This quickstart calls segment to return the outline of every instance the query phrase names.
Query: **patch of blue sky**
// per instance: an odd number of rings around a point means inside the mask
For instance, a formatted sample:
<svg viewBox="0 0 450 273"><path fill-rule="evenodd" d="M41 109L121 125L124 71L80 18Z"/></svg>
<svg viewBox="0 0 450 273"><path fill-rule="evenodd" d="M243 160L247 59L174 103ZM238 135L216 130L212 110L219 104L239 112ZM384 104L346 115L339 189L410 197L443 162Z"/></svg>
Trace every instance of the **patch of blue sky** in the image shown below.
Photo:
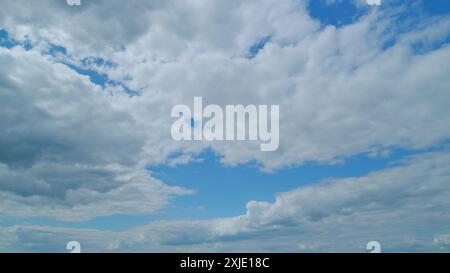
<svg viewBox="0 0 450 273"><path fill-rule="evenodd" d="M65 62L62 64L64 64L79 74L83 75L88 76L91 82L102 87L102 88L106 88L107 85L110 81L107 74L103 73L99 73L98 71L90 69L85 69L70 63Z"/></svg>
<svg viewBox="0 0 450 273"><path fill-rule="evenodd" d="M271 36L267 36L263 38L250 47L248 52L247 56L249 59L253 59L259 52L259 51L263 49L268 42L270 42L271 38Z"/></svg>
<svg viewBox="0 0 450 273"><path fill-rule="evenodd" d="M0 28L0 46L3 47L7 48L9 49L14 47L20 44L20 43L9 37L9 36L8 32Z"/></svg>
<svg viewBox="0 0 450 273"><path fill-rule="evenodd" d="M382 5L373 7L368 5L355 5L355 0L337 0L328 5L326 0L309 1L309 10L312 17L317 19L324 25L333 25L337 27L344 26L355 22L359 18L374 9L383 9L387 11L396 7L403 7L392 13L387 13L395 23L395 24L385 30L387 39L384 41L383 48L385 50L395 45L403 34L417 29L425 19L430 19L430 17L446 16L450 15L450 1L444 0L424 0L404 1L400 0L382 1ZM410 45L413 52L417 54L421 54L436 50L445 45L450 43L450 36L431 42L427 41L421 41L415 42Z"/></svg>
<svg viewBox="0 0 450 273"><path fill-rule="evenodd" d="M272 173L264 173L259 170L257 164L253 163L232 167L224 166L217 155L210 151L208 151L198 156L204 160L183 165L171 166L164 165L148 167L153 176L171 185L181 186L196 190L196 194L174 199L169 207L151 215L134 216L130 215L117 215L98 217L90 220L77 222L56 220L46 217L29 217L23 218L0 215L0 225L6 227L25 225L96 229L108 231L123 231L147 224L152 221L159 220L210 219L221 217L232 217L245 213L245 206L248 201L252 200L273 202L276 193L289 191L332 178L360 177L372 172L381 170L394 166L403 159L425 152L439 151L448 146L450 142L444 142L443 144L430 148L419 150L391 149L388 157L372 157L363 154L345 158L342 164L327 165L311 162L298 167L285 169ZM180 156L180 153L175 153L172 157Z"/></svg>
<svg viewBox="0 0 450 273"><path fill-rule="evenodd" d="M415 54L424 54L426 53L435 51L449 44L450 42L450 35L445 38L438 41L432 42L431 43L427 41L418 41L410 44L410 46L412 50Z"/></svg>
<svg viewBox="0 0 450 273"><path fill-rule="evenodd" d="M253 163L232 167L225 166L220 162L220 158L211 151L198 155L201 160L183 165L172 166L166 165L150 166L149 170L153 176L172 186L180 186L195 190L196 194L192 196L180 197L173 201L171 207L167 209L166 216L161 216L176 219L207 219L213 217L231 217L245 213L245 207L248 201L252 200L273 202L276 193L284 192L312 184L331 178L360 177L372 172L387 168L402 159L415 154L432 150L407 150L392 148L388 157L373 157L363 154L342 159L342 163L330 165L312 162L299 166L285 169L270 173L261 172L257 164Z"/></svg>
<svg viewBox="0 0 450 273"><path fill-rule="evenodd" d="M428 15L449 15L450 13L450 1L446 0L421 0L420 2L420 6L424 12Z"/></svg>
<svg viewBox="0 0 450 273"><path fill-rule="evenodd" d="M78 73L82 75L88 76L91 82L104 88L108 85L117 86L121 86L125 92L132 96L137 95L140 93L138 90L134 90L121 82L110 80L106 73L101 73L93 69L80 67L66 61L59 61L64 64ZM5 30L0 28L0 47L4 47L10 49L16 46L23 46L26 50L30 50L33 46L29 40L26 40L22 43L13 39L9 37L9 33ZM106 60L102 58L90 57L91 58L86 58L81 61L83 66L89 66L93 64L99 66L107 66L112 68L116 66L113 62ZM68 53L66 48L60 45L50 44L49 49L47 53L54 57L57 57L61 55L66 56Z"/></svg>
<svg viewBox="0 0 450 273"><path fill-rule="evenodd" d="M308 9L311 16L319 21L324 25L333 25L337 27L344 26L352 23L359 19L362 16L375 9L386 10L401 6L405 8L401 14L397 14L399 22L407 16L435 16L450 15L450 1L446 0L413 0L409 1L399 0L382 0L382 6L372 6L361 4L357 5L355 0L336 0L331 2L327 0L315 0L313 1L309 1Z"/></svg>
<svg viewBox="0 0 450 273"><path fill-rule="evenodd" d="M25 50L29 50L33 48L33 46L29 40L28 39L24 40L26 41L20 42L10 37L8 32L0 27L0 47L4 47L5 48L10 49L17 46L22 46Z"/></svg>
<svg viewBox="0 0 450 273"><path fill-rule="evenodd" d="M210 151L205 152L198 156L202 161L174 166L161 165L149 167L152 176L159 179L172 186L180 186L196 190L195 194L173 199L168 207L152 215L133 216L129 215L115 215L95 218L85 221L64 221L52 219L48 217L29 217L23 218L0 215L0 223L2 227L22 226L44 226L95 229L109 231L123 231L146 224L152 221L158 220L211 219L219 217L231 217L243 214L247 203L252 200L273 202L276 193L288 191L322 181L329 178L358 177L391 166L394 162L419 152L399 149L393 149L388 157L370 157L362 155L346 158L344 164L324 165L312 162L298 167L285 169L271 173L261 172L255 162L233 167L224 166L217 155ZM176 153L171 157L176 157L182 154Z"/></svg>
<svg viewBox="0 0 450 273"><path fill-rule="evenodd" d="M78 73L82 75L88 76L91 82L102 87L104 89L108 86L120 86L128 95L132 96L136 96L140 94L140 91L132 89L123 83L114 80L110 80L107 74L105 73L101 73L96 70L83 68L70 63L63 63Z"/></svg>
<svg viewBox="0 0 450 273"><path fill-rule="evenodd" d="M67 49L65 47L58 45L50 44L49 47L49 54L55 57L56 56L60 55L58 54L67 55Z"/></svg>
<svg viewBox="0 0 450 273"><path fill-rule="evenodd" d="M383 49L386 49L396 44L399 37L408 32L420 29L424 21L429 19L432 17L438 19L443 16L450 16L450 2L445 0L441 1L440 0L432 1L419 0L409 2L395 1L389 2L391 7L395 4L405 6L404 12L397 13L392 17L395 21L395 25L391 28L385 30L386 32L390 32L390 38L384 44ZM450 43L450 35L449 34L433 41L424 40L420 41L415 41L410 44L412 51L416 54L422 54L436 50Z"/></svg>
<svg viewBox="0 0 450 273"><path fill-rule="evenodd" d="M329 3L325 0L314 0L309 2L308 11L309 9L310 16L320 21L324 25L333 25L337 27L347 25L352 23L366 13L367 9L363 9L356 6L352 0L337 0L333 3Z"/></svg>
<svg viewBox="0 0 450 273"><path fill-rule="evenodd" d="M81 65L75 65L74 63L70 62L70 58L64 58L62 60L58 60L60 55L68 57L68 53L66 48L62 46L50 44L48 54L56 58L57 61L65 65L81 75L88 76L91 82L98 85L104 89L108 86L120 86L128 95L133 96L139 95L141 91L133 89L124 83L119 81L109 79L108 74L97 71L94 67L97 66L102 66L112 68L116 67L116 64L108 60L102 58L94 57L85 58L81 60Z"/></svg>
<svg viewBox="0 0 450 273"><path fill-rule="evenodd" d="M273 202L276 193L284 192L316 183L331 178L360 177L372 172L382 170L395 165L402 160L419 153L442 150L444 146L448 146L449 142L431 148L420 150L391 149L389 156L381 157L371 157L365 154L344 158L341 164L328 165L311 162L301 166L284 169L271 173L265 173L260 171L257 164L251 163L233 167L224 166L217 155L210 151L205 152L197 157L203 161L194 162L183 165L171 166L164 165L152 166L148 168L153 176L172 186L180 186L196 190L195 194L173 199L170 206L152 215L133 216L129 215L115 215L95 218L90 220L77 222L56 220L46 217L30 217L22 218L18 217L0 216L0 224L5 227L25 225L96 229L110 231L123 231L149 223L156 220L211 219L221 217L231 217L244 214L247 202L251 200ZM180 153L175 153L172 157L180 156Z"/></svg>
<svg viewBox="0 0 450 273"><path fill-rule="evenodd" d="M442 0L421 0L419 7L419 11L424 18L427 17L433 16L435 17L450 16L450 1ZM450 43L450 33L447 33L447 35L438 39L434 41L422 41L416 42L411 44L411 47L415 53L421 54L437 50Z"/></svg>

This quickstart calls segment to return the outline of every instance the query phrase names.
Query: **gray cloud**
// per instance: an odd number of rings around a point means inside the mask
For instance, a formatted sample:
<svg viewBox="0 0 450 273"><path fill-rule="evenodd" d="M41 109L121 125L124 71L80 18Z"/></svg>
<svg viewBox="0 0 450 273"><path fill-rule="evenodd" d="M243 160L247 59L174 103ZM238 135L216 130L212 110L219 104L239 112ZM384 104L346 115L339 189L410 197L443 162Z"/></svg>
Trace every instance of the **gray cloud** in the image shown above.
<svg viewBox="0 0 450 273"><path fill-rule="evenodd" d="M176 187L171 187L149 177L140 161L144 153L143 148L147 140L132 116L125 110L115 106L111 100L121 100L120 94L113 97L91 84L88 79L77 74L63 65L52 64L43 56L38 53L17 48L12 50L0 49L1 71L2 76L0 98L2 109L0 147L0 186L2 198L1 213L19 216L50 216L67 219L84 219L88 217L120 213L127 214L137 214L152 213L165 206L171 197L190 193L190 191Z"/></svg>

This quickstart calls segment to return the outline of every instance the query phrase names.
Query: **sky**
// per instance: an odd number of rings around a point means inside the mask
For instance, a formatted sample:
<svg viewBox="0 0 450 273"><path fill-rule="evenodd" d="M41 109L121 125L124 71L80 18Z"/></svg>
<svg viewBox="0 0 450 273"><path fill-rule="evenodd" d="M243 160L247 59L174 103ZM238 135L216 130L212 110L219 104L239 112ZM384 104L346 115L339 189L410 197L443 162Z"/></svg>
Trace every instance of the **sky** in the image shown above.
<svg viewBox="0 0 450 273"><path fill-rule="evenodd" d="M84 252L365 252L368 241L379 241L384 252L450 252L450 53L450 3L446 0L383 0L381 6L370 6L363 0L251 0L204 1L82 0L81 6L70 6L63 0L1 0L0 27L0 252L65 252L68 241L79 241ZM258 143L250 141L176 141L171 137L172 107L179 104L193 106L194 97L202 96L204 104L231 105L280 105L280 146L275 152L261 152Z"/></svg>

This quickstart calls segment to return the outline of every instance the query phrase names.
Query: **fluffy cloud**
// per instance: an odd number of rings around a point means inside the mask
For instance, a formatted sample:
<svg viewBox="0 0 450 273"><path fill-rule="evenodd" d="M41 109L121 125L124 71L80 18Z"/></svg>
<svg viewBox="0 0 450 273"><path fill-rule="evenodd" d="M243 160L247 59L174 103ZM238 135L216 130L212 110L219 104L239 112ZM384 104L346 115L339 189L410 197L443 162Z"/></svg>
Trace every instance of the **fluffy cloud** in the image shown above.
<svg viewBox="0 0 450 273"><path fill-rule="evenodd" d="M35 46L30 50L0 48L0 196L0 213L21 216L49 216L60 219L77 220L112 214L150 214L166 206L173 197L193 193L187 189L170 186L149 176L145 169L148 165L175 162L187 162L196 153L211 147L223 157L223 162L231 165L257 160L266 171L302 164L308 161L333 162L347 156L364 153L376 154L392 147L416 149L438 145L450 138L450 77L450 48L447 43L450 32L450 16L398 21L404 10L382 10L368 14L352 24L343 27L323 26L307 14L307 1L170 1L84 1L81 7L69 7L62 1L50 0L37 4L33 1L19 0L2 3L0 25L19 41L28 40ZM180 249L210 247L226 250L246 250L241 242L248 242L248 249L309 250L319 249L332 250L335 237L341 238L339 250L354 249L371 237L392 238L390 249L405 245L398 239L408 233L419 241L430 236L440 236L437 225L447 225L446 212L448 192L446 187L448 155L444 154L425 155L402 166L360 178L333 181L279 195L275 203L249 202L247 214L236 218L194 222L155 222L146 227L115 235L126 239L113 242L111 248L161 249L178 244ZM170 136L170 110L176 103L190 104L197 95L203 96L206 104L279 104L281 111L280 149L275 153L260 153L258 143L175 143ZM78 66L87 65L81 61L90 57L106 59L113 66L88 65L93 69L107 73L109 78L140 91L140 96L129 97L120 86L107 85L104 90L61 63L61 59ZM52 232L70 234L79 231L30 228L2 230L12 241ZM68 54L54 57L46 53L50 44L66 47ZM254 58L249 58L249 49L261 41L267 42ZM86 237L103 235L101 231L88 231ZM291 234L303 236L294 246ZM433 235L419 233L421 227L427 227ZM433 205L440 208L439 215L433 211ZM92 244L106 250L104 243ZM324 242L325 246L317 245L314 241ZM170 159L175 152L180 158Z"/></svg>
<svg viewBox="0 0 450 273"><path fill-rule="evenodd" d="M0 48L1 91L0 96L2 111L0 144L1 148L0 165L1 213L19 216L50 216L66 219L82 219L95 216L117 214L139 214L152 213L165 206L171 197L191 193L190 191L176 187L170 187L150 177L141 161L146 156L151 156L144 148L149 139L147 135L151 128L138 126L136 118L125 109L132 104L126 103L131 99L121 94L111 95L95 86L85 77L79 75L62 64L53 64L45 57L38 53L17 48L10 50ZM155 153L159 147L153 146Z"/></svg>
<svg viewBox="0 0 450 273"><path fill-rule="evenodd" d="M338 158L356 154L384 150L391 147L420 148L439 143L449 138L447 106L450 99L447 91L450 85L448 63L449 47L439 46L450 34L450 17L440 17L400 23L398 18L405 10L381 11L371 13L352 24L339 28L331 26L322 27L307 14L307 2L262 0L257 3L253 1L227 1L223 3L155 1L136 1L124 9L122 1L88 1L80 8L69 7L52 0L38 8L26 7L23 0L10 3L6 9L12 12L0 17L4 26L19 39L27 33L32 40L42 40L67 47L71 60L77 64L84 58L92 56L104 57L117 65L113 68L105 68L112 80L123 81L147 96L135 98L138 115L154 115L156 119L165 120L172 106L179 103L191 104L193 96L202 95L207 103L224 104L281 104L281 146L277 153L260 153L256 143L235 143L169 144L173 151L197 152L210 146L224 157L223 162L231 165L256 160L269 170L311 161L331 162ZM268 37L268 42L254 59L246 58L252 45ZM152 103L159 106L159 112L146 110ZM434 67L440 67L439 71L428 73ZM411 27L417 22L419 26L416 31ZM39 21L38 27L28 22ZM19 12L27 17L14 13Z"/></svg>
<svg viewBox="0 0 450 273"><path fill-rule="evenodd" d="M277 195L274 203L252 201L248 203L246 214L237 217L198 221L160 221L123 232L106 232L102 231L44 227L16 227L2 230L5 234L2 244L11 249L20 246L22 251L30 251L34 248L50 246L49 251L64 251L63 243L75 239L85 245L85 251L255 251L365 251L366 243L372 240L380 241L385 251L448 251L448 228L450 224L450 215L443 211L449 211L450 205L449 199L450 189L448 182L450 178L450 172L447 165L450 159L450 154L447 149L445 152L436 152L419 155L396 163L390 168L361 177L325 180L318 184L297 189Z"/></svg>
<svg viewBox="0 0 450 273"><path fill-rule="evenodd" d="M222 251L364 251L366 242L373 240L379 240L386 251L401 251L407 248L413 251L438 251L437 244L443 249L449 246L444 244L442 233L447 235L450 222L448 211L450 206L448 197L450 193L448 182L450 178L450 172L447 165L450 159L450 155L447 151L424 154L397 163L389 169L372 173L364 177L326 180L318 184L301 188L277 195L274 203L252 201L247 204L247 214L238 217L211 221L182 223L156 223L148 226L146 236L140 237L151 239L142 243L143 248L158 239L162 245L175 244L181 248L200 247L202 243L209 243L208 247L215 246ZM139 233L143 228L134 231ZM172 228L160 228L164 226Z"/></svg>

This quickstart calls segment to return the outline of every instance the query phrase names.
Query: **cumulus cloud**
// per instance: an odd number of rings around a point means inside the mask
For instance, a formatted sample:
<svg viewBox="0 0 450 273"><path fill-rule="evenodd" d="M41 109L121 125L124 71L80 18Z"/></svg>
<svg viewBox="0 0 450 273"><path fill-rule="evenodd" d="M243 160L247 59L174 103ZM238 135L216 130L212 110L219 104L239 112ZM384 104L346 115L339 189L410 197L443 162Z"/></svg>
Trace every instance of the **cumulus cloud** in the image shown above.
<svg viewBox="0 0 450 273"><path fill-rule="evenodd" d="M421 20L417 30L412 27L417 22L412 19L402 24L398 19L403 9L371 12L355 23L339 28L332 26L320 27L320 23L307 14L307 1L278 1L262 0L257 3L253 1L227 1L223 3L155 1L136 1L122 9L123 1L88 1L80 10L62 5L57 1L49 1L45 7L37 9L23 5L27 1L16 1L5 9L14 12L0 16L2 24L19 38L25 36L24 31L33 39L64 45L75 63L89 56L103 57L118 65L107 71L112 80L126 80L131 87L152 98L152 102L158 105L160 111L154 113L142 108L149 107L149 98L137 98L140 114L152 114L164 119L172 106L179 103L191 104L194 95L202 95L207 103L224 104L279 104L281 108L281 144L278 152L269 154L258 152L256 143L244 144L203 143L192 147L192 143L185 145L170 144L174 150L197 152L210 146L224 157L223 162L231 165L257 160L267 169L276 169L311 161L331 162L337 158L360 153L367 153L392 147L415 148L430 146L449 138L447 106L449 101L448 91L448 46L436 47L450 35L450 20L448 16ZM249 48L265 38L267 43L254 59L247 59ZM19 11L40 22L38 27L14 13ZM425 73L433 67L441 67L436 73ZM416 51L418 42L425 51ZM112 35L111 26L116 26Z"/></svg>
<svg viewBox="0 0 450 273"><path fill-rule="evenodd" d="M2 230L6 235L1 243L12 249L17 246L23 247L22 252L40 246L52 246L50 251L64 251L60 243L75 239L83 243L86 251L225 251L229 252L250 251L256 252L285 251L340 251L365 251L366 243L373 240L380 241L385 251L392 252L408 250L413 251L448 251L448 228L450 224L450 218L448 214L450 189L449 185L450 173L447 166L450 159L450 152L444 151L423 154L398 162L388 169L371 173L366 176L360 177L324 180L321 183L278 194L274 203L253 201L247 203L247 213L237 217L197 221L160 221L122 232L107 232L96 230L85 230L45 227L16 227Z"/></svg>
<svg viewBox="0 0 450 273"><path fill-rule="evenodd" d="M449 16L403 20L404 10L378 10L367 14L354 23L342 27L324 26L307 13L307 1L153 1L85 0L80 8L69 7L63 1L51 0L39 2L20 0L1 3L0 24L17 41L28 41L35 47L27 51L18 46L11 49L0 48L0 213L21 216L49 216L60 219L77 220L112 214L150 214L166 206L173 197L193 193L188 189L170 186L149 176L145 168L152 164L186 162L197 157L191 156L210 147L222 157L222 163L233 165L257 160L265 170L274 170L314 161L329 163L356 154L383 154L391 148L419 149L437 146L450 138L450 77ZM124 250L127 244L148 249L184 243L194 249L213 245L218 249L245 249L240 242L249 242L249 249L294 249L292 234L303 236L297 245L300 250L323 249L313 241L325 242L325 248L332 251L334 236L341 238L339 249L348 249L373 235L384 238L393 237L391 249L396 249L403 228L419 238L419 243L410 238L404 240L421 248L420 238L438 234L435 224L447 224L446 216L439 218L431 206L447 209L448 191L446 187L448 155L444 153L424 155L401 166L360 178L331 181L279 195L275 203L249 202L246 214L235 218L193 222L157 222L121 235L128 239L111 244ZM279 104L281 113L280 149L274 153L260 153L258 143L175 143L170 136L170 110L176 103L191 104L194 96L202 96L207 104ZM103 89L61 62L81 66L86 58L101 58L115 65L108 66L88 65L111 78L139 91L140 96L129 97L120 86L108 85ZM35 229L2 230L18 240ZM67 48L67 54L53 56L47 52L53 44ZM253 58L249 58L249 49L263 41L264 46ZM418 229L424 225L436 234L419 234ZM355 242L351 232L359 232L360 236Z"/></svg>
<svg viewBox="0 0 450 273"><path fill-rule="evenodd" d="M152 238L142 243L142 248L159 239L162 244L176 244L181 248L200 247L204 243L208 243L208 247L215 246L222 251L365 251L365 244L372 240L379 240L386 251L402 251L407 248L413 251L432 251L445 250L445 233L449 226L450 219L447 212L450 205L448 198L450 189L448 184L450 173L447 166L450 156L448 151L423 154L396 163L390 168L361 177L325 180L318 184L301 188L277 195L275 203L251 201L247 205L247 214L238 217L211 221L180 223L164 223L150 224L147 228L147 236L141 238ZM170 227L177 230L157 228L161 225ZM145 227L134 232L140 233Z"/></svg>
<svg viewBox="0 0 450 273"><path fill-rule="evenodd" d="M64 219L83 219L95 216L121 213L126 214L139 214L152 213L166 205L170 197L192 193L191 191L176 187L170 187L155 179L149 177L141 160L145 156L151 154L144 151L149 127L140 127L133 116L126 109L126 105L120 101L131 99L120 94L110 95L94 85L87 78L80 75L63 65L51 63L48 59L37 52L17 48L10 50L0 48L1 74L0 82L2 87L0 94L2 111L0 144L1 148L0 165L1 213L19 216L51 216Z"/></svg>

